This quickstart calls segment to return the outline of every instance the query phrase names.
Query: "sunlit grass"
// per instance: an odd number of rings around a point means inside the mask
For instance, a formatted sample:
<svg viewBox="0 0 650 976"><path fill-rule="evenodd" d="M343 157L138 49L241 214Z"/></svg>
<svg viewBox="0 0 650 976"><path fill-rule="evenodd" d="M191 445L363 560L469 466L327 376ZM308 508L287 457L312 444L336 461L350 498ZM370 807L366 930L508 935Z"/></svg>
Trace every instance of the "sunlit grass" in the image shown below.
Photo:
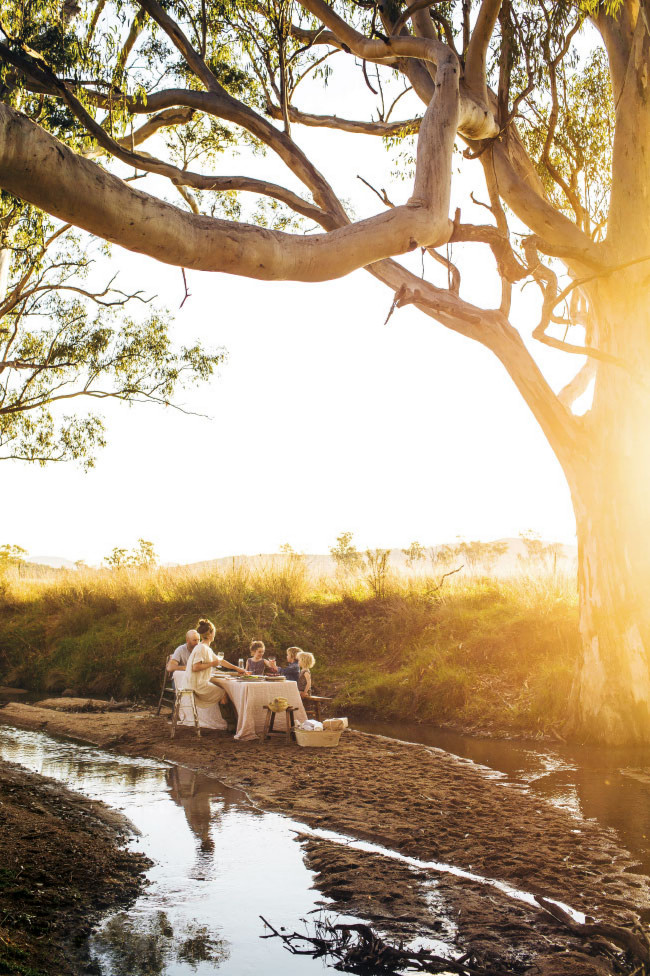
<svg viewBox="0 0 650 976"><path fill-rule="evenodd" d="M576 587L573 580L563 575L533 575L502 578L455 576L439 587L439 576L396 574L387 579L385 600L374 599L363 577L329 576L314 580L301 557L289 556L252 565L234 565L226 570L173 569L63 572L40 580L7 578L0 596L0 670L6 679L44 690L66 684L86 694L150 695L156 692L166 654L182 641L184 632L203 615L213 619L217 632L216 642L232 661L244 655L250 640L260 638L279 653L293 643L312 651L318 659L313 678L320 692L335 692L339 711L363 710L390 718L408 718L481 727L499 726L530 731L561 726L578 652Z"/></svg>

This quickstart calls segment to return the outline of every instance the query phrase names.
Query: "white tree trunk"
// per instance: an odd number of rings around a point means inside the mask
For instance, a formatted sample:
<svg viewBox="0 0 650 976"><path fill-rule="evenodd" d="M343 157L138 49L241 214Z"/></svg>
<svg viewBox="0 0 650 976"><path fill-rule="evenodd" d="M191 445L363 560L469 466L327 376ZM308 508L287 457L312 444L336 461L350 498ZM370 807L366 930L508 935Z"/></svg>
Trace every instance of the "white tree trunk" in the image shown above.
<svg viewBox="0 0 650 976"><path fill-rule="evenodd" d="M600 364L592 410L585 416L582 443L584 451L567 473L572 488L578 535L580 627L584 656L575 691L578 726L591 737L613 744L628 742L650 742L650 385L650 322L648 269L640 265L598 283L592 295L597 322L599 347L615 355L636 346L636 357L626 356L631 368Z"/></svg>

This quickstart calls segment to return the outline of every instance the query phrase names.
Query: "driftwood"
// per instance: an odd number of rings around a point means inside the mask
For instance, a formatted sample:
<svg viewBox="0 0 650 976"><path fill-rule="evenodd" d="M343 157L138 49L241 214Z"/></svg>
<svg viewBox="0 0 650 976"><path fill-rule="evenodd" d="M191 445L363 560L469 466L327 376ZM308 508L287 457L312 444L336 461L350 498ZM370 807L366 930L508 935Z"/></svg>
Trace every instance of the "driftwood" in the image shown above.
<svg viewBox="0 0 650 976"><path fill-rule="evenodd" d="M607 923L588 921L581 923L577 922L557 904L541 896L536 896L536 903L575 935L593 944L594 940L603 940L623 952L625 956L624 964L620 971L624 973L633 973L639 976L650 976L650 941L645 931L639 926L629 929Z"/></svg>
<svg viewBox="0 0 650 976"><path fill-rule="evenodd" d="M392 945L386 942L366 924L333 924L325 918L314 922L312 933L288 933L274 928L263 916L259 917L271 933L260 938L280 938L286 947L292 954L332 960L335 970L369 976L399 976L407 966L410 972L427 974L454 973L460 976L512 976L516 970L508 969L496 970L492 962L484 964L470 952L456 959L446 958L426 949L414 949L402 944Z"/></svg>
<svg viewBox="0 0 650 976"><path fill-rule="evenodd" d="M505 968L495 969L494 959L484 960L471 951L454 959L445 958L427 949L415 949L401 943L393 945L385 941L367 924L336 924L324 917L316 921L302 933L277 930L265 917L259 916L269 932L260 938L279 938L292 954L329 960L335 970L367 976L399 976L405 971L428 974L453 973L459 976L514 976L520 969ZM588 921L584 923L577 922L557 904L537 895L538 906L563 925L574 935L588 943L590 954L608 958L613 972L625 976L650 976L650 940L640 926L628 929L607 923Z"/></svg>

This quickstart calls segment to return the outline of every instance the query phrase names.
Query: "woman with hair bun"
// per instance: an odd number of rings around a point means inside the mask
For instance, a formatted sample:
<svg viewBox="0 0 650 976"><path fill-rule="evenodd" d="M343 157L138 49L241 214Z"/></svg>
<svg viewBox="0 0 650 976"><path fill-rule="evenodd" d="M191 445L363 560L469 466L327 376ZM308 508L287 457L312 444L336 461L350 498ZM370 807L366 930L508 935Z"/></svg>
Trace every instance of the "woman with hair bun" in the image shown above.
<svg viewBox="0 0 650 976"><path fill-rule="evenodd" d="M214 640L216 633L214 626L208 619L202 618L196 628L201 638L200 642L194 649L191 654L186 667L187 678L185 687L194 691L196 700L199 705L225 704L228 699L222 688L211 681L211 668L218 663L239 673L246 672L224 660L220 663L210 646Z"/></svg>

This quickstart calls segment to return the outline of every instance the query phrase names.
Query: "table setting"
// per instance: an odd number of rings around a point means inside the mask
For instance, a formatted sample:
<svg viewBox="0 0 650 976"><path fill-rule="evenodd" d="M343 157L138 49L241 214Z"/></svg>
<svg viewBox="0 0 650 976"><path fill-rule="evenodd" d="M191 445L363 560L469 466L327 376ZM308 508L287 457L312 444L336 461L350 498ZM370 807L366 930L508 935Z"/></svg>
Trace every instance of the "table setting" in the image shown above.
<svg viewBox="0 0 650 976"><path fill-rule="evenodd" d="M264 708L280 695L292 706L296 708L295 720L298 725L306 720L307 716L295 681L289 681L282 675L241 675L212 668L211 681L223 688L237 712L237 724L234 737L237 741L250 741L259 737L263 730L267 713ZM226 730L227 725L218 704L202 707L196 702L200 728ZM183 701L180 708L178 725L194 726L191 703ZM183 688L186 681L186 671L177 670L172 674L176 691ZM284 732L287 720L286 713L281 712L277 714L275 729Z"/></svg>

